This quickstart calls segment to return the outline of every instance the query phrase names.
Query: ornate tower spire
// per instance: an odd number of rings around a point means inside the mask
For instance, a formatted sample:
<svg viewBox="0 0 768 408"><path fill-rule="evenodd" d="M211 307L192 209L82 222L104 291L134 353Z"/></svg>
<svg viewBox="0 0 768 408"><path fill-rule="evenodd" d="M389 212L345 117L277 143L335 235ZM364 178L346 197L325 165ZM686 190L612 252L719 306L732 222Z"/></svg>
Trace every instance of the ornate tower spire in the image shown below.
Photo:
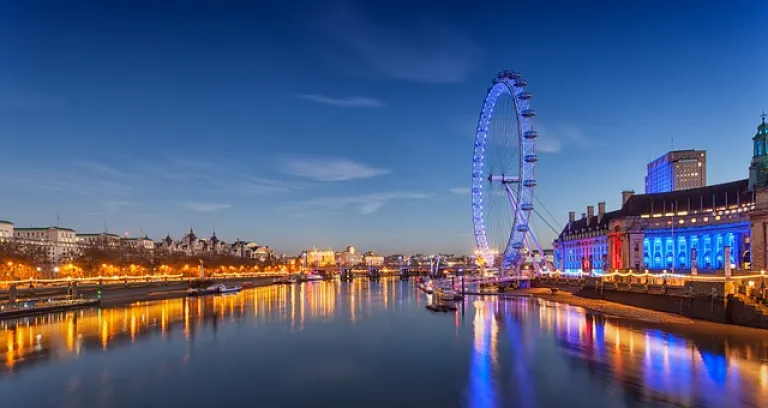
<svg viewBox="0 0 768 408"><path fill-rule="evenodd" d="M757 188L768 187L768 123L766 123L766 117L768 117L764 109L761 115L761 124L757 126L757 131L753 138L753 158L750 167L750 178L749 182L750 190L754 191Z"/></svg>

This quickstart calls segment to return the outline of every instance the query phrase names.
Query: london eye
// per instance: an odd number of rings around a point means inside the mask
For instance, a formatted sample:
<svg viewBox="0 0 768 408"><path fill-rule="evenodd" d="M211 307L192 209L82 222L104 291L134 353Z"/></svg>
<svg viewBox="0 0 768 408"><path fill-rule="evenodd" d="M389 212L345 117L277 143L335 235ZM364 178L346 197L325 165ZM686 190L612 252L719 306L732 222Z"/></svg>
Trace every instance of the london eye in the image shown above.
<svg viewBox="0 0 768 408"><path fill-rule="evenodd" d="M534 190L537 185L535 174L537 159L535 144L537 136L533 121L535 113L530 104L531 94L526 91L526 83L518 72L504 71L497 75L487 92L479 117L474 141L471 190L474 233L477 249L486 266L497 269L501 275L519 275L527 259L538 251L542 262L535 263L537 271L546 265L543 251L530 225L531 214L534 209Z"/></svg>

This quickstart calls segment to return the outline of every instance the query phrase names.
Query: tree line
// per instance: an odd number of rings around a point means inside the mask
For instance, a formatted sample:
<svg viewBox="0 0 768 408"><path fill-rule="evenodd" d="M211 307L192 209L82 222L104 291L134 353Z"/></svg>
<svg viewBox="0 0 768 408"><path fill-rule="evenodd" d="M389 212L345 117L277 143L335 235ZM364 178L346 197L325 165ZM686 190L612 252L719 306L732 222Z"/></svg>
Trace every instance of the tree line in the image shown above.
<svg viewBox="0 0 768 408"><path fill-rule="evenodd" d="M225 272L246 271L271 269L277 265L273 258L262 261L240 257L227 253L206 253L189 256L183 253L158 250L154 251L130 245L92 245L81 247L73 257L63 260L58 264L52 264L47 255L45 246L24 244L12 241L0 242L0 267L6 279L13 276L17 279L42 278L54 275L53 270L57 269L56 276L88 277L93 276L163 274L181 274L194 276L198 274L201 261L208 272Z"/></svg>

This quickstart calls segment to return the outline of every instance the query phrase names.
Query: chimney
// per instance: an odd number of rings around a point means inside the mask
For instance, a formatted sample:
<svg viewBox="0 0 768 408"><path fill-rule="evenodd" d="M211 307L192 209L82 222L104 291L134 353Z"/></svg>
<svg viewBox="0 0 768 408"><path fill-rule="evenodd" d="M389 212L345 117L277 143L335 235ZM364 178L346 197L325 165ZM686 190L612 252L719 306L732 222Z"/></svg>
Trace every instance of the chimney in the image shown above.
<svg viewBox="0 0 768 408"><path fill-rule="evenodd" d="M569 211L569 217L568 228L570 231L571 227L571 226L575 220L575 212L573 211Z"/></svg>
<svg viewBox="0 0 768 408"><path fill-rule="evenodd" d="M600 223L602 219L606 212L606 203L601 201L601 202L598 203L598 223Z"/></svg>
<svg viewBox="0 0 768 408"><path fill-rule="evenodd" d="M586 219L587 215L586 213L582 213L581 215L581 219Z"/></svg>
<svg viewBox="0 0 768 408"><path fill-rule="evenodd" d="M594 216L594 206L590 205L588 206L587 207L587 225L590 225L591 221Z"/></svg>
<svg viewBox="0 0 768 408"><path fill-rule="evenodd" d="M626 204L629 199L635 194L635 192L631 190L627 190L622 192L622 206Z"/></svg>

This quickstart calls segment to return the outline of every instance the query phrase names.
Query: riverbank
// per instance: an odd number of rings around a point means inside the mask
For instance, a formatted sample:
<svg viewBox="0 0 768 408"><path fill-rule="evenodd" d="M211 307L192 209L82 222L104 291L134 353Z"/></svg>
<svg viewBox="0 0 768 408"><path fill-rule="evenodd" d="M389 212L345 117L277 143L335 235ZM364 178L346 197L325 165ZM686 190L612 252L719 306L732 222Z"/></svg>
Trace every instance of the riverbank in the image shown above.
<svg viewBox="0 0 768 408"><path fill-rule="evenodd" d="M168 282L161 284L155 283L145 286L132 286L128 287L116 286L104 286L99 307L116 307L129 305L136 302L164 300L185 297L189 282ZM241 286L249 282L252 288L271 285L274 279L270 277L234 279L219 280L229 286ZM84 300L95 300L97 296L96 289L88 287L79 291ZM40 311L30 308L19 314L18 312L6 318L18 318L42 313ZM64 308L56 311L66 311L71 309ZM38 301L43 298L34 298ZM34 299L23 299L28 301ZM0 315L0 319L5 318Z"/></svg>
<svg viewBox="0 0 768 408"><path fill-rule="evenodd" d="M108 307L124 306L135 302L164 300L185 297L188 286L187 282L181 286L177 285L165 288L161 287L139 288L134 288L130 290L109 292L111 291L105 291L102 298L101 307ZM266 278L233 279L220 281L230 286L241 286L246 283L251 283L251 288L267 286L272 284L273 278Z"/></svg>
<svg viewBox="0 0 768 408"><path fill-rule="evenodd" d="M624 325L645 329L658 329L679 335L692 336L699 338L707 338L713 336L720 336L727 339L732 338L747 339L763 342L768 341L768 331L757 328L718 323L694 319L674 314L630 306L614 302L580 297L566 291L559 291L554 293L548 288L533 288L529 289L519 289L513 292L506 293L501 296L508 299L523 298L534 298L556 303L583 308L591 312L599 313L611 319L621 320Z"/></svg>
<svg viewBox="0 0 768 408"><path fill-rule="evenodd" d="M506 298L523 296L527 296L583 308L610 316L615 318L619 318L656 323L689 324L693 324L697 322L696 320L673 314L630 306L608 301L584 298L575 295L566 291L558 291L554 293L548 288L533 288L529 289L521 289L502 295Z"/></svg>

